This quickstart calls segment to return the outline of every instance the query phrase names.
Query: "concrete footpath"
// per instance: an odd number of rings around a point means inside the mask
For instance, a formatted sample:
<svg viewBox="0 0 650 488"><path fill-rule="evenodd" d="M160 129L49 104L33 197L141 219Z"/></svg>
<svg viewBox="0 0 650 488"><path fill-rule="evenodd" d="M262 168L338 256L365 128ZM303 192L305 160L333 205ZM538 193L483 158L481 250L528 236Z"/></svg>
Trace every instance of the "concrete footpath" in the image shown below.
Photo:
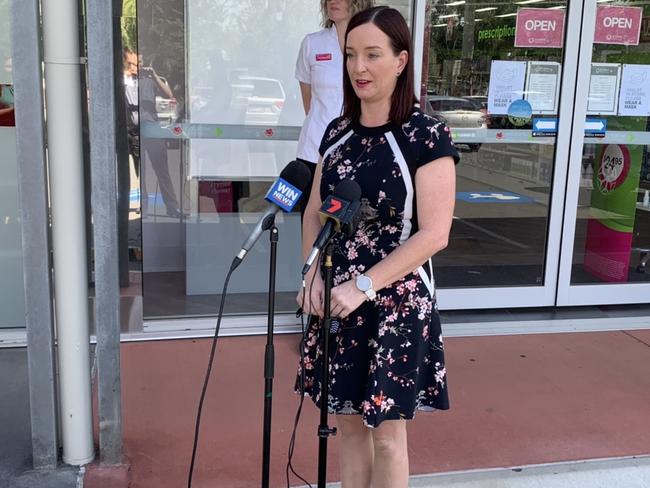
<svg viewBox="0 0 650 488"><path fill-rule="evenodd" d="M575 488L650 488L650 457L641 457L564 463L508 469L497 469L445 474L412 476L408 488ZM341 488L340 482L326 485L330 488Z"/></svg>

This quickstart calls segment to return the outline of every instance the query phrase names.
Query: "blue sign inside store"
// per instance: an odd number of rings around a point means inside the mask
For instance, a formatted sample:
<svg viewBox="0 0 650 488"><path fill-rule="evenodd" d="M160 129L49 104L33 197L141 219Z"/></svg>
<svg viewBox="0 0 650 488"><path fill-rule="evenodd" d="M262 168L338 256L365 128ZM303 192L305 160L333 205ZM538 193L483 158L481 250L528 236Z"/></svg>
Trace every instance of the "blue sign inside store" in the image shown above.
<svg viewBox="0 0 650 488"><path fill-rule="evenodd" d="M533 118L532 124L532 128L533 136L555 136L557 133L557 128L558 118Z"/></svg>
<svg viewBox="0 0 650 488"><path fill-rule="evenodd" d="M553 136L557 135L558 119L556 118L533 118L532 123L532 136ZM603 137L606 135L607 123L607 119L599 118L586 118L584 133L586 137Z"/></svg>
<svg viewBox="0 0 650 488"><path fill-rule="evenodd" d="M607 119L599 118L587 118L585 124L585 137L604 137L606 133L607 125Z"/></svg>
<svg viewBox="0 0 650 488"><path fill-rule="evenodd" d="M535 203L534 199L527 196L511 192L503 191L479 191L475 192L456 192L456 199L459 200L471 203Z"/></svg>

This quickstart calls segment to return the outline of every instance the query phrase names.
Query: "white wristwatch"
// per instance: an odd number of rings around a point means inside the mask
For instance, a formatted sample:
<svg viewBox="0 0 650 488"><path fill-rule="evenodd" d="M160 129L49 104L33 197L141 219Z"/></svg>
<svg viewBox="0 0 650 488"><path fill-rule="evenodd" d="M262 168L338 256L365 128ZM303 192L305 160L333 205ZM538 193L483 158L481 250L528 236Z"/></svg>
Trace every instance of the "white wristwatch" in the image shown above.
<svg viewBox="0 0 650 488"><path fill-rule="evenodd" d="M369 300L374 300L376 297L376 293L373 287L373 283L371 278L366 275L362 274L357 276L355 284L357 288L365 294Z"/></svg>

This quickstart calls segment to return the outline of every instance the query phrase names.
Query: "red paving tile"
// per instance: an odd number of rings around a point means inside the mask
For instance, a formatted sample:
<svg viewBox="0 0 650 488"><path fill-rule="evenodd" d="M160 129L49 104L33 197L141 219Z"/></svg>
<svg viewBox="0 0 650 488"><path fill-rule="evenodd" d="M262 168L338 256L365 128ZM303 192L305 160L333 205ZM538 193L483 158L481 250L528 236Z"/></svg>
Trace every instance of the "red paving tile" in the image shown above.
<svg viewBox="0 0 650 488"><path fill-rule="evenodd" d="M626 333L640 341L643 342L650 347L650 330L634 330L626 332Z"/></svg>
<svg viewBox="0 0 650 488"><path fill-rule="evenodd" d="M650 331L634 331L630 333L616 332L463 338L448 339L446 343L452 408L449 412L420 413L409 426L411 470L413 474L563 461L650 453L650 346ZM125 454L131 462L132 488L175 488L186 485L196 409L209 351L210 340L179 340L122 344L123 423ZM221 338L204 411L194 487L247 488L260 485L263 396L263 356L265 337ZM298 399L291 391L297 362L297 336L276 336L271 487L285 487L286 452ZM318 411L309 400L305 402L293 466L310 481L316 480ZM338 480L337 440L330 441L329 481ZM302 484L294 479L292 486Z"/></svg>

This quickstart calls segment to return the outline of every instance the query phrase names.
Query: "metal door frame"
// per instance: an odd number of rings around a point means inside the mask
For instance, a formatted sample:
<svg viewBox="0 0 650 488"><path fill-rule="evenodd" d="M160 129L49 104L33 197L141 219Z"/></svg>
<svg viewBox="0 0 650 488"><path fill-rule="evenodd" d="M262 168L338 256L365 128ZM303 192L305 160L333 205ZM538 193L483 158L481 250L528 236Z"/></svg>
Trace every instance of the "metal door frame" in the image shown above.
<svg viewBox="0 0 650 488"><path fill-rule="evenodd" d="M650 295L650 283L600 284L571 284L571 270L572 266L578 205L578 192L573 190L579 187L584 137L584 122L586 117L589 82L596 18L597 4L596 0L585 0L578 64L578 74L575 97L575 108L571 138L570 161L567 182L566 210L563 225L563 236L558 281L557 306L595 305L648 303Z"/></svg>
<svg viewBox="0 0 650 488"><path fill-rule="evenodd" d="M551 195L546 248L543 286L515 286L471 287L440 289L437 292L441 309L450 310L554 306L556 301L566 190L570 144L574 119L575 100L581 29L572 28L583 23L583 1L595 2L595 0L568 0L560 94L558 130L555 146L554 166L551 187ZM426 0L417 0L416 7L414 40L423 40L423 34L419 30L424 28L424 16ZM417 66L422 57L423 42L414 42L414 56Z"/></svg>

